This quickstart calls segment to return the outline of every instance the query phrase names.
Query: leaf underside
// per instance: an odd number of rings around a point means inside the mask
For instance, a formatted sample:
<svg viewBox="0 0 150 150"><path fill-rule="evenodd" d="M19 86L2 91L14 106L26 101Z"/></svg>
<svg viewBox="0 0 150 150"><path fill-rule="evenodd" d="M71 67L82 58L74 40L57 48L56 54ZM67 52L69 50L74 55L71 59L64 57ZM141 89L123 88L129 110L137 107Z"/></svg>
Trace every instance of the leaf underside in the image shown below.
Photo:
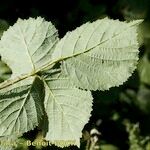
<svg viewBox="0 0 150 150"><path fill-rule="evenodd" d="M10 136L0 137L0 150L14 150L16 145L14 144L17 144L17 140L18 140L16 136L11 136L13 135Z"/></svg>
<svg viewBox="0 0 150 150"><path fill-rule="evenodd" d="M19 19L15 25L11 27L5 32L4 33L1 39L0 46L0 53L2 57L2 60L7 63L7 65L11 68L12 72L12 79L21 75L25 74L29 74L38 70L39 70L50 61L51 55L57 42L58 42L58 36L57 31L53 25L49 22L46 21L42 18L38 17L37 19L30 18L27 20L23 20Z"/></svg>
<svg viewBox="0 0 150 150"><path fill-rule="evenodd" d="M55 75L51 76L49 74L49 77L43 77L43 79L45 87L45 107L48 118L49 126L49 130L46 135L46 140L49 140L51 143L56 144L61 147L72 145L77 145L77 146L81 145L79 140L82 135L82 130L84 126L88 121L92 110L92 97L91 92L87 91L84 91L73 87L73 86L65 76L59 76Z"/></svg>
<svg viewBox="0 0 150 150"><path fill-rule="evenodd" d="M112 20L105 18L106 19L99 20L93 23L88 23L80 27L74 31L69 33L57 44L56 49L53 54L53 57L66 57L67 54L74 55L76 56L65 60L62 63L62 69L69 77L73 82L75 86L83 89L94 90L107 90L112 87L121 85L124 82L129 78L135 69L137 63L139 50L138 52L137 32L136 34L137 25L141 22L141 20L128 23L117 21ZM77 53L81 53L84 52L84 54L76 55Z"/></svg>
<svg viewBox="0 0 150 150"><path fill-rule="evenodd" d="M44 96L43 85L39 78L37 77L31 77L29 78L21 81L0 91L0 136L18 135L19 136L26 132L31 130L38 126L43 114L43 107Z"/></svg>
<svg viewBox="0 0 150 150"><path fill-rule="evenodd" d="M57 31L51 22L47 22L43 18L39 17L36 19L30 18L27 20L23 20L19 19L16 24L8 29L3 35L0 42L0 53L3 61L12 69L12 75L10 79L0 85L0 137L5 137L11 135L20 136L24 133L33 129L40 124L42 118L45 113L46 112L48 130L44 129L46 133L45 139L58 146L62 147L72 145L80 146L80 139L82 135L82 130L84 126L89 120L92 109L92 96L90 90L106 90L114 86L118 86L127 80L136 67L138 56L138 46L136 29L141 20L134 21L129 23L113 20L106 18L91 23L89 22L81 26L75 30L66 34L61 40L59 40ZM58 70L53 69L58 62L62 62Z"/></svg>

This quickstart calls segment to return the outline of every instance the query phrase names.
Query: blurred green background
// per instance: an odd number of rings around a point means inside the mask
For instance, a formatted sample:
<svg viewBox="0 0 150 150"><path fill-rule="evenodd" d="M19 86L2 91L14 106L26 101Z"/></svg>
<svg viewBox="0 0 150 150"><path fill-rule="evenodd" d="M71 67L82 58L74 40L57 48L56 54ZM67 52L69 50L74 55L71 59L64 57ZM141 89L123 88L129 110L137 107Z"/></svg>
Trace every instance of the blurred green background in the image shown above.
<svg viewBox="0 0 150 150"><path fill-rule="evenodd" d="M139 34L140 56L138 68L125 84L116 88L112 88L108 91L103 92L99 91L93 92L94 101L92 115L89 122L85 127L83 131L83 137L81 140L81 150L150 150L150 0L53 0L33 0L27 1L19 0L21 1L11 0L0 0L0 37L7 28L15 23L18 18L22 18L23 19L31 17L41 16L55 25L59 32L60 38L64 36L66 32L72 30L86 22L106 17L107 16L113 19L118 19L122 21L131 21L137 19L144 19L144 22L140 25L138 30ZM24 142L27 140L35 141L36 140L41 140L40 129L35 129L35 130L27 133L21 138L18 140ZM7 66L7 65L0 61L0 83L10 77L11 71ZM23 150L32 149L59 150L60 148L54 146L46 147L28 147L18 144L17 149ZM78 150L78 147L73 147L63 148L66 150Z"/></svg>

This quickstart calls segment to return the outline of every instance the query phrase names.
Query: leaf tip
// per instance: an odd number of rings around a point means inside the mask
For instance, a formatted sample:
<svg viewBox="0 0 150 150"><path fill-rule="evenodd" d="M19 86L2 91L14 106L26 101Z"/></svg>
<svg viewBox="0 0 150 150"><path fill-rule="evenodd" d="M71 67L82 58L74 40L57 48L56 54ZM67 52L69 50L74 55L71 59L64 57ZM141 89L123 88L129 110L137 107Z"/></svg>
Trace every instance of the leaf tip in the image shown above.
<svg viewBox="0 0 150 150"><path fill-rule="evenodd" d="M130 26L137 26L141 24L144 20L145 19L140 19L138 20L134 20L130 22L129 21Z"/></svg>

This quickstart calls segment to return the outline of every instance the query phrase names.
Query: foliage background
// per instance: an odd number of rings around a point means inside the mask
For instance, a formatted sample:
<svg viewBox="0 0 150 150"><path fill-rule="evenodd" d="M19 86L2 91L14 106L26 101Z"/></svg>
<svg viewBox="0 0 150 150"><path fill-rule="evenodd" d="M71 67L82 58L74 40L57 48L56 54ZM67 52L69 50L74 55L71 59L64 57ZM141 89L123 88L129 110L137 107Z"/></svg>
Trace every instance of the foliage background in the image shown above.
<svg viewBox="0 0 150 150"><path fill-rule="evenodd" d="M94 101L92 115L89 122L85 127L83 133L83 137L81 140L81 149L85 150L88 142L89 142L96 137L98 140L94 149L105 150L150 150L150 139L149 141L150 133L150 1L148 0L61 0L38 0L23 1L9 0L0 0L0 36L8 27L8 25L13 25L19 17L23 19L31 17L41 16L55 25L59 32L60 38L64 36L66 32L72 30L86 22L91 21L108 16L109 18L129 21L136 19L144 19L144 22L140 25L139 30L140 58L138 68L130 79L123 85L116 88L112 88L108 91L103 92L99 91L93 92ZM1 82L8 78L11 72L7 66L0 61L0 82ZM20 140L29 139L33 141L37 138L40 138L39 129L35 129L35 130L25 134ZM44 148L40 147L29 147L28 149L60 149L54 146ZM90 131L94 128L102 134L97 134L91 135ZM78 147L70 147L65 150L78 150ZM26 147L18 146L18 149L27 149Z"/></svg>

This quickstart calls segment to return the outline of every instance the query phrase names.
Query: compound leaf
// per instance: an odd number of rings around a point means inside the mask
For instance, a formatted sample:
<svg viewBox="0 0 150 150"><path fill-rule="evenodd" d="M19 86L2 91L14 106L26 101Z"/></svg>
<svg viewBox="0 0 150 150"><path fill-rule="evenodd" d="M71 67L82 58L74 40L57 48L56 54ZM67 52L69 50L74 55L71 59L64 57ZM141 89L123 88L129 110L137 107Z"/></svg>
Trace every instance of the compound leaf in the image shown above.
<svg viewBox="0 0 150 150"><path fill-rule="evenodd" d="M80 138L82 135L82 130L85 124L88 122L92 108L92 97L90 92L88 91L84 91L73 87L69 80L64 76L59 75L61 76L53 75L54 76L49 75L49 76L44 77L43 82L44 80L45 88L45 106L48 118L49 125L48 126L48 131L46 135L46 140L48 140L52 143L58 146L62 147L71 145L75 145L79 146L80 144Z"/></svg>
<svg viewBox="0 0 150 150"><path fill-rule="evenodd" d="M2 56L2 60L12 69L12 78L14 78L24 74L29 74L36 71L41 69L44 66L50 61L50 58L56 43L58 42L58 36L57 31L51 22L46 22L43 18L39 17L36 19L30 18L27 20L23 20L19 19L16 24L15 24L11 27L5 32L4 33L1 39L0 46L0 55Z"/></svg>
<svg viewBox="0 0 150 150"><path fill-rule="evenodd" d="M12 74L11 79L6 81L0 85L0 137L8 136L12 135L19 136L32 129L39 124L44 113L44 106L46 111L48 120L48 130L45 138L53 144L62 147L71 145L75 145L79 146L83 127L88 122L92 108L92 98L91 93L87 90L106 90L113 86L117 86L124 83L134 70L136 66L138 58L138 46L136 29L141 20L135 21L128 23L112 20L107 18L90 23L85 24L73 31L66 34L66 36L58 42L58 36L57 31L52 24L39 17L36 19L31 18L27 20L18 20L16 24L8 29L3 35L0 42L0 55L2 56L2 60L12 69ZM59 73L58 70L53 70L49 67L57 62L62 61L61 66L62 73ZM49 71L44 72L42 71L49 68ZM42 77L38 77L36 74L40 75Z"/></svg>
<svg viewBox="0 0 150 150"><path fill-rule="evenodd" d="M44 106L43 102L44 100L44 93L42 81L37 77L30 77L28 78L23 80L16 83L5 88L0 90L0 136L18 135L19 136L26 132L35 128L39 123L43 114Z"/></svg>
<svg viewBox="0 0 150 150"><path fill-rule="evenodd" d="M134 21L129 23L121 22L117 20L112 20L107 18L99 20L92 23L88 23L83 25L72 32L68 33L57 45L52 57L61 57L67 59L63 61L62 66L63 71L68 74L68 75L73 82L75 86L83 89L94 90L106 90L111 87L118 86L127 80L134 70L135 70L138 58L138 53L139 53L138 49L137 34L136 29L137 31L137 25L142 21L140 20Z"/></svg>

